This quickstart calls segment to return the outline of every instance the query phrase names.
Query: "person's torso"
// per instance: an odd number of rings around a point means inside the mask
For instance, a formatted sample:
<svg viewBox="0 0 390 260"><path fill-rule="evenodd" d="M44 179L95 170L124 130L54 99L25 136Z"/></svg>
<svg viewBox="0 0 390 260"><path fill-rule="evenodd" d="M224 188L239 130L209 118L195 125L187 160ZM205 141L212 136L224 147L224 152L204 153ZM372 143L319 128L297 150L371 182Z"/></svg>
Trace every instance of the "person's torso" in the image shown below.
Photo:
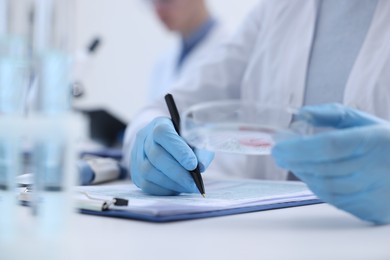
<svg viewBox="0 0 390 260"><path fill-rule="evenodd" d="M248 63L241 87L241 99L266 104L277 104L281 106L301 107L305 102L305 96L307 84L308 68L315 34L317 14L317 0L280 0L276 1L268 0L263 6L267 10L262 10L266 15L262 17L260 27L257 35L255 48ZM370 27L366 34L350 69L342 95L341 102L348 106L360 109L386 119L390 120L390 26L390 1L380 0L374 12ZM265 179L286 179L286 172L278 168L269 156L248 156L243 165L238 165L234 171L241 176Z"/></svg>
<svg viewBox="0 0 390 260"><path fill-rule="evenodd" d="M343 103L345 89L348 79L368 32L377 6L378 0L358 0L360 1L348 0L343 1L337 0L318 0L316 24L308 66L305 88L305 95L303 105L315 105L327 103Z"/></svg>
<svg viewBox="0 0 390 260"><path fill-rule="evenodd" d="M261 27L257 36L256 47L248 64L241 88L241 98L264 103L275 103L285 106L301 107L304 103L308 68L315 30L316 15L316 0L282 0L278 1L270 1L265 6L267 15L262 20ZM370 28L358 53L346 84L342 102L347 105L375 114L386 119L390 119L390 96L390 46L389 42L390 38L390 1L380 0L374 14Z"/></svg>

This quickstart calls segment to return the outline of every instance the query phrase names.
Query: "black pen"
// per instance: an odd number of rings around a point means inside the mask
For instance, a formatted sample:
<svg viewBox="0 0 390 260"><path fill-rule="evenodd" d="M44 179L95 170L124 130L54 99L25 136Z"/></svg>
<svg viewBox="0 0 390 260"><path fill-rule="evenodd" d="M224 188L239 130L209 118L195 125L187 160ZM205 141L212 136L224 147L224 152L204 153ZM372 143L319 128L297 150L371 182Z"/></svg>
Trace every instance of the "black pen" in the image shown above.
<svg viewBox="0 0 390 260"><path fill-rule="evenodd" d="M172 95L168 93L165 97L165 100L176 132L180 135L180 116L176 105ZM194 170L188 172L191 174L191 175L200 193L204 198L205 196L205 191L203 182L199 167L199 162L197 166Z"/></svg>

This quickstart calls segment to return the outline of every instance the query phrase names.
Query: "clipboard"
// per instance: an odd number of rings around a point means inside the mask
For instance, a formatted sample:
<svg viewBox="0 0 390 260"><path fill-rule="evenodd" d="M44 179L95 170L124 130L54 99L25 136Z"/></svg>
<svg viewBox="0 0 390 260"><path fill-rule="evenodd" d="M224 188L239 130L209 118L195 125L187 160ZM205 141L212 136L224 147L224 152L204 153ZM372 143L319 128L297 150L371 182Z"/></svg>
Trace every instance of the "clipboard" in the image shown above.
<svg viewBox="0 0 390 260"><path fill-rule="evenodd" d="M87 192L96 196L112 196L116 194L129 202L127 207L109 207L104 210L90 210L86 208L79 209L81 213L84 214L125 219L131 219L150 222L161 223L217 217L254 212L304 206L324 203L314 195L303 182L247 180L215 180L205 179L205 184L209 191L206 199L201 198L200 194L185 194L181 196L161 197L151 196L143 193L132 184L115 186L91 187L80 187L80 191ZM136 207L138 200L145 201L149 200L154 201L154 204L147 204ZM234 197L230 200L226 198L227 204L220 206L217 204L225 202L219 198L230 197ZM208 199L218 201L209 206L206 203ZM195 203L200 203L199 206Z"/></svg>
<svg viewBox="0 0 390 260"><path fill-rule="evenodd" d="M226 216L240 214L263 211L272 210L295 207L312 205L324 203L318 199L310 199L310 200L290 202L272 204L270 205L264 205L238 208L221 210L201 212L199 213L193 213L181 214L166 216L155 216L144 214L139 214L126 211L119 210L95 211L85 209L81 209L80 213L84 214L91 215L124 219L130 219L149 222L160 223L166 223L170 222L191 220L209 218Z"/></svg>

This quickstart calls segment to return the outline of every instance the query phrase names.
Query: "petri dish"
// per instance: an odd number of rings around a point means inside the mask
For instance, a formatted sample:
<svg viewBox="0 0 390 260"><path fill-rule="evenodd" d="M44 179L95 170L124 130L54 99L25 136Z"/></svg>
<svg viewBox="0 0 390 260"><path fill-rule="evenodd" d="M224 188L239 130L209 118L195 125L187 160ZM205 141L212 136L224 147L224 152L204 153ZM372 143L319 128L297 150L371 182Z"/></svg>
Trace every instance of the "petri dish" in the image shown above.
<svg viewBox="0 0 390 260"><path fill-rule="evenodd" d="M228 100L224 101L219 101L203 103L191 107L182 114L182 121L181 126L182 132L182 136L191 146L202 149L219 152L234 153L252 155L269 155L275 143L281 140L295 137L305 135L311 132L311 126L304 121L297 119L296 115L298 111L296 108L247 102L239 100Z"/></svg>

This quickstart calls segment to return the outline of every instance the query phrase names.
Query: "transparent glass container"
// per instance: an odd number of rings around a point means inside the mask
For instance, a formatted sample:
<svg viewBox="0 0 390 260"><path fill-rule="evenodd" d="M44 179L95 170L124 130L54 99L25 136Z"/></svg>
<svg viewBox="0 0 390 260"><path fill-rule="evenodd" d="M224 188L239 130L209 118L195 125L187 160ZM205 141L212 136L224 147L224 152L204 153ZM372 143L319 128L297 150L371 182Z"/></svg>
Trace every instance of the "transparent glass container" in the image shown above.
<svg viewBox="0 0 390 260"><path fill-rule="evenodd" d="M255 155L268 155L276 142L280 140L308 134L312 131L310 126L305 122L297 119L296 116L298 110L294 108L246 102L238 100L226 100L199 104L192 107L183 113L181 126L183 138L192 146L201 149L222 152Z"/></svg>
<svg viewBox="0 0 390 260"><path fill-rule="evenodd" d="M25 102L29 84L31 63L31 57L29 53L30 21L31 0L0 0L0 241L0 245L7 242L15 241L20 234L17 221L16 208L18 203L16 189L16 176L22 171L22 136L21 129L23 129L22 121Z"/></svg>

